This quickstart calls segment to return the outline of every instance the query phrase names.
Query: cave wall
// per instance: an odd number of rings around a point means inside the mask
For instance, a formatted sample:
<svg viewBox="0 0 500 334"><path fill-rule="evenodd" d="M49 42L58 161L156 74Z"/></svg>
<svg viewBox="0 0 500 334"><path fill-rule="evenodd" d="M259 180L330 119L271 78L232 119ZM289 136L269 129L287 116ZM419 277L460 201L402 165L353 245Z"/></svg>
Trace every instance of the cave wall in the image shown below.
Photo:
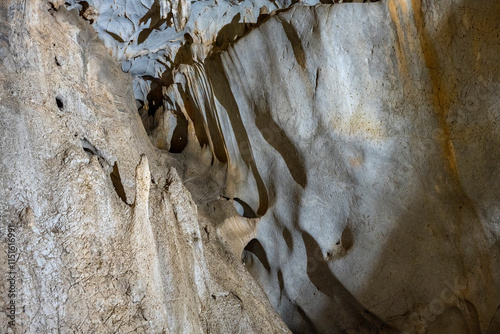
<svg viewBox="0 0 500 334"><path fill-rule="evenodd" d="M17 262L17 326L7 330L21 332L46 331L180 333L288 332L301 333L496 333L500 331L499 292L500 161L498 116L500 4L493 0L448 2L409 0L327 4L255 1L231 2L131 1L74 1L9 2L2 5L0 30L2 139L0 214L3 234L14 225L19 258ZM9 282L3 281L2 303L7 307ZM2 253L0 265L8 271L8 253ZM0 315L6 325L8 312Z"/></svg>
<svg viewBox="0 0 500 334"><path fill-rule="evenodd" d="M248 177L235 186L235 196L251 203L262 216L256 236L266 253L267 268L252 251L245 254L253 259L248 267L265 287L269 298L291 329L297 332L345 332L362 324L366 327L378 326L380 320L400 330L444 333L452 323L463 323L454 333L497 332L490 324L498 307L499 262L498 253L499 128L496 120L498 116L499 68L496 64L498 51L499 9L497 2L456 5L433 2L386 1L373 4L349 4L312 7L297 7L273 17L245 36L218 57L228 86L214 85L214 94L224 106L217 112L228 113L237 143L242 133L237 126L244 126L255 168L251 167L240 147L230 151L231 162L240 164ZM240 124L234 125L232 113L242 118ZM220 82L220 73L208 76Z"/></svg>
<svg viewBox="0 0 500 334"><path fill-rule="evenodd" d="M152 146L136 109L131 76L123 72L89 24L61 7L57 10L47 2L4 1L0 6L0 66L1 162L0 167L1 267L0 332L5 333L237 333L288 333L288 329L272 308L262 290L233 253L234 240L247 237L245 229L251 222L239 217L233 206L225 199L212 199L208 208L219 215L208 217L195 203L179 177L177 170L185 172L183 165ZM240 224L242 233L230 228L232 244L222 237L226 218ZM10 302L15 301L15 319L10 318ZM16 261L8 261L12 253Z"/></svg>

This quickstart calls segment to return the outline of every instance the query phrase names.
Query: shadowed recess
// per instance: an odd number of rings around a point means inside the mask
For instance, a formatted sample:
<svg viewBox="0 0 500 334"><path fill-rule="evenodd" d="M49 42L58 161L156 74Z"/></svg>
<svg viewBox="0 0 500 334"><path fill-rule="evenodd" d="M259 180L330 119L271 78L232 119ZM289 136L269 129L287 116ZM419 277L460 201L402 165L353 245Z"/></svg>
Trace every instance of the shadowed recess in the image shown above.
<svg viewBox="0 0 500 334"><path fill-rule="evenodd" d="M180 88L184 85L178 84L178 89L183 100L186 111L194 126L196 136L201 147L208 145L214 154L215 158L225 164L228 160L224 137L222 131L211 84L207 77L205 70L202 64L194 62L189 66L185 66L186 70L184 73L187 83L184 89Z"/></svg>
<svg viewBox="0 0 500 334"><path fill-rule="evenodd" d="M294 55L297 62L301 67L301 68L305 69L306 65L305 57L305 53L301 43L301 39L292 24L281 17L278 17L278 19L282 25L286 35L291 44Z"/></svg>
<svg viewBox="0 0 500 334"><path fill-rule="evenodd" d="M219 31L216 38L216 46L222 49L227 49L228 46L238 38L244 35L247 30L249 25L245 23L238 23L241 19L241 14L237 13L233 18L231 22L222 27Z"/></svg>
<svg viewBox="0 0 500 334"><path fill-rule="evenodd" d="M127 204L127 200L126 195L121 179L117 162L115 162L113 167L113 171L110 173L110 177L115 190L115 191L122 201Z"/></svg>
<svg viewBox="0 0 500 334"><path fill-rule="evenodd" d="M149 92L146 97L148 106L148 116L154 116L156 111L163 103L162 85L160 80L149 76L143 76L142 78L146 81L151 81L150 87L151 87Z"/></svg>
<svg viewBox="0 0 500 334"><path fill-rule="evenodd" d="M187 145L188 133L188 122L183 113L179 111L179 106L175 103L176 107L173 111L176 117L177 123L172 136L170 143L170 147L169 152L174 153L181 153Z"/></svg>
<svg viewBox="0 0 500 334"><path fill-rule="evenodd" d="M191 49L191 46L193 42L193 40L192 36L188 33L187 32L184 36L185 41L179 49L175 56L174 61L174 65L186 64L191 65L194 63L193 56Z"/></svg>
<svg viewBox="0 0 500 334"><path fill-rule="evenodd" d="M220 123L214 98L212 85L208 79L203 65L195 62L192 67L193 72L189 71L187 74L190 82L189 91L192 99L196 104L197 110L201 113L201 118L205 119L204 125L210 137L209 138L213 151L216 157L220 162L224 163L228 161L227 155L227 151Z"/></svg>
<svg viewBox="0 0 500 334"><path fill-rule="evenodd" d="M101 157L96 147L92 144L85 138L83 138L82 140L81 138L81 143L82 147L86 154L90 157L94 155Z"/></svg>
<svg viewBox="0 0 500 334"><path fill-rule="evenodd" d="M243 209L243 217L250 218L256 218L258 217L255 213L253 209L247 203L242 200L238 198L234 198L233 200L240 204Z"/></svg>
<svg viewBox="0 0 500 334"><path fill-rule="evenodd" d="M325 316L333 317L329 324L334 323L338 325L340 329L344 331L350 329L357 328L365 330L378 330L384 328L389 329L380 319L364 308L342 284L330 270L328 266L328 262L323 258L320 246L311 235L303 230L302 235L307 255L307 274L311 282L318 290L331 299L331 303L323 309Z"/></svg>
<svg viewBox="0 0 500 334"><path fill-rule="evenodd" d="M192 121L194 126L196 136L201 147L209 145L209 140L208 135L205 130L205 122L203 117L200 111L197 107L190 94L184 90L180 84L177 84L179 92L181 96L187 113L189 117Z"/></svg>
<svg viewBox="0 0 500 334"><path fill-rule="evenodd" d="M255 179L259 196L259 207L257 210L257 214L262 216L266 213L269 205L268 193L258 169L252 153L252 149L248 135L241 118L239 108L233 95L222 64L220 59L217 55L216 57L205 59L205 68L209 79L212 85L214 94L218 100L226 110L236 139L241 156L246 165L249 166Z"/></svg>
<svg viewBox="0 0 500 334"><path fill-rule="evenodd" d="M303 320L300 325L298 331L294 331L294 333L309 334L314 334L318 333L318 331L314 325L313 321L312 321L306 313L299 305L295 305L298 313L302 319Z"/></svg>
<svg viewBox="0 0 500 334"><path fill-rule="evenodd" d="M284 239L287 246L289 250L293 250L293 238L288 228L284 227L283 231L282 232L283 239Z"/></svg>
<svg viewBox="0 0 500 334"><path fill-rule="evenodd" d="M247 245L244 249L245 250L254 254L260 261L264 267L269 273L270 271L270 265L265 250L259 240L255 239L252 239Z"/></svg>
<svg viewBox="0 0 500 334"><path fill-rule="evenodd" d="M351 249L354 243L354 236L353 236L351 228L348 226L343 230L341 237L341 241L343 248L347 251Z"/></svg>
<svg viewBox="0 0 500 334"><path fill-rule="evenodd" d="M256 117L256 125L262 134L267 143L273 147L282 157L294 181L304 189L307 185L307 173L304 165L303 164L304 159L299 152L292 141L285 132L272 118L266 101L260 103L261 107L256 107L255 113Z"/></svg>
<svg viewBox="0 0 500 334"><path fill-rule="evenodd" d="M278 270L277 273L277 277L280 289L280 299L282 298L284 287L284 282L283 275L281 270Z"/></svg>

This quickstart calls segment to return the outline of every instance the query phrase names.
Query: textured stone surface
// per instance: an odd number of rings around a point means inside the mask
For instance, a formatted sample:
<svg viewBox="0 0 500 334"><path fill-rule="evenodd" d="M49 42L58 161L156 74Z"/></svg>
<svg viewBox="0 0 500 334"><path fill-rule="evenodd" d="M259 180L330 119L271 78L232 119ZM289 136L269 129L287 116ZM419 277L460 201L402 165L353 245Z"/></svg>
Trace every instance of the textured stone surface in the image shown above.
<svg viewBox="0 0 500 334"><path fill-rule="evenodd" d="M500 74L496 62L498 58L499 4L482 5L469 3L462 6L431 2L388 1L367 5L322 6L315 8L296 7L270 19L243 38L219 57L222 68L228 83L226 87L214 85L215 95L223 105L217 112L239 114L251 149L248 155L227 145L231 159L246 176L235 187L234 195L248 202L262 215L257 237L266 253L267 268L254 259L250 268L266 288L269 298L291 328L298 332L340 332L360 326L367 327L377 325L379 321L365 316L365 309L395 328L408 331L443 333L450 323L461 322L461 332L497 332L489 326L498 305L499 151L498 103ZM227 143L231 137L228 130L223 130ZM208 77L220 82L220 73ZM231 120L236 139L240 134ZM458 290L455 299L450 285ZM249 161L256 168L245 168Z"/></svg>
<svg viewBox="0 0 500 334"><path fill-rule="evenodd" d="M62 2L27 4L18 0L2 5L0 29L2 140L0 205L3 234L8 222L17 224L19 249L19 305L26 306L18 316L18 331L107 332L287 332L271 308L271 304L293 333L500 333L500 148L499 102L500 90L500 4L494 0L472 1L401 0L310 6L277 1L212 2L154 1L72 1L66 3L89 22L67 13ZM104 42L105 48L90 28L90 22Z"/></svg>
<svg viewBox="0 0 500 334"><path fill-rule="evenodd" d="M68 0L69 9L76 9L91 23L105 44L117 59L121 61L123 70L134 75L134 90L136 98L146 104L148 95L159 83L166 85L171 83L171 73L181 62L194 60L203 60L213 47L225 47L237 37L243 35L253 23L257 22L259 18L271 11L285 8L291 5L293 1L283 0L219 1L215 0L201 1L194 1L192 6L190 1L143 0L139 1L121 0L92 0L88 1ZM162 7L172 9L165 17ZM319 1L309 0L304 2L313 4Z"/></svg>
<svg viewBox="0 0 500 334"><path fill-rule="evenodd" d="M1 219L0 286L0 333L285 333L290 332L272 308L261 289L232 252L231 245L222 236L232 233L224 224L225 219L243 219L228 201L216 195L200 211L175 170L188 173L193 167L179 162L151 146L136 109L133 97L131 77L123 73L88 23L69 13L61 6L57 12L44 2L5 1L0 6L0 111L2 124L0 128L0 215ZM8 297L7 225L13 225L17 250L15 298ZM6 309L11 299L16 302L16 327L9 327ZM219 193L203 183L191 181L191 187L198 187L198 193ZM251 236L235 233L247 243ZM212 217L205 215L204 210L218 213ZM192 165L204 166L202 162L193 159Z"/></svg>

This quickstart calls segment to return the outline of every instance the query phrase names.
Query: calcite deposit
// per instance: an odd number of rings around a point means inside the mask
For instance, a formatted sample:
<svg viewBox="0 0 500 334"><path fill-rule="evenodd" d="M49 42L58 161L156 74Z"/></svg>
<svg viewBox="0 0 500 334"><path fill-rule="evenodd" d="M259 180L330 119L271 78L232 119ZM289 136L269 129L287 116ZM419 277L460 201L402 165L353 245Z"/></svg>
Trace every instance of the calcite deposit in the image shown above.
<svg viewBox="0 0 500 334"><path fill-rule="evenodd" d="M1 238L0 333L415 333L500 334L500 4L493 0L270 1L266 0L217 1L153 0L4 0L0 5L0 234Z"/></svg>

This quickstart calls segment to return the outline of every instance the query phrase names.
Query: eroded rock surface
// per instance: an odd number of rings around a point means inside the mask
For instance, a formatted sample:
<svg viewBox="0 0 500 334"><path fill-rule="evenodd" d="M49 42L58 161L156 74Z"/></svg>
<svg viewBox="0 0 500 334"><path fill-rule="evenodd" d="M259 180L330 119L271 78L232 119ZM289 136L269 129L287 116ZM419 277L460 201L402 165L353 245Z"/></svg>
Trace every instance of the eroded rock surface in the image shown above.
<svg viewBox="0 0 500 334"><path fill-rule="evenodd" d="M7 1L0 4L0 105L1 121L0 207L2 247L0 254L1 292L0 333L289 333L288 329L272 308L260 287L245 269L227 241L215 231L224 230L223 221L239 214L226 199L212 196L208 209L219 214L215 220L200 211L178 175L193 169L151 146L134 103L131 77L123 73L88 23L61 7L56 11L44 2ZM10 296L7 226L12 226L16 250L14 296ZM9 307L11 299L16 302L15 326L9 326ZM199 193L209 192L207 185L198 182Z"/></svg>
<svg viewBox="0 0 500 334"><path fill-rule="evenodd" d="M410 332L446 333L449 324L462 322L459 333L497 332L490 324L498 307L498 226L499 152L495 144L499 137L497 121L500 72L495 64L499 50L498 37L498 4L479 6L467 2L462 6L432 2L385 1L374 4L297 7L271 18L218 57L218 74L209 73L209 80L228 83L225 87L213 83L216 98L233 100L216 111L237 114L248 138L251 155L228 147L230 159L248 178L235 186L235 196L246 201L262 215L257 237L265 252L269 268L250 253L245 254L253 259L250 269L266 288L270 300L293 330L299 332L341 332L377 326L378 320L366 315L366 310L394 328ZM223 130L227 142L241 134L232 123L233 137Z"/></svg>
<svg viewBox="0 0 500 334"><path fill-rule="evenodd" d="M341 3L317 5L313 2L261 1L224 2L144 1L72 1L65 4L56 2L25 5L22 1L5 4L0 29L2 121L2 224L18 224L20 305L26 305L17 318L21 329L33 332L56 329L79 332L251 332L264 333L288 331L270 307L271 304L293 333L500 333L500 178L499 119L500 73L500 5L495 1L388 0L371 3Z"/></svg>

